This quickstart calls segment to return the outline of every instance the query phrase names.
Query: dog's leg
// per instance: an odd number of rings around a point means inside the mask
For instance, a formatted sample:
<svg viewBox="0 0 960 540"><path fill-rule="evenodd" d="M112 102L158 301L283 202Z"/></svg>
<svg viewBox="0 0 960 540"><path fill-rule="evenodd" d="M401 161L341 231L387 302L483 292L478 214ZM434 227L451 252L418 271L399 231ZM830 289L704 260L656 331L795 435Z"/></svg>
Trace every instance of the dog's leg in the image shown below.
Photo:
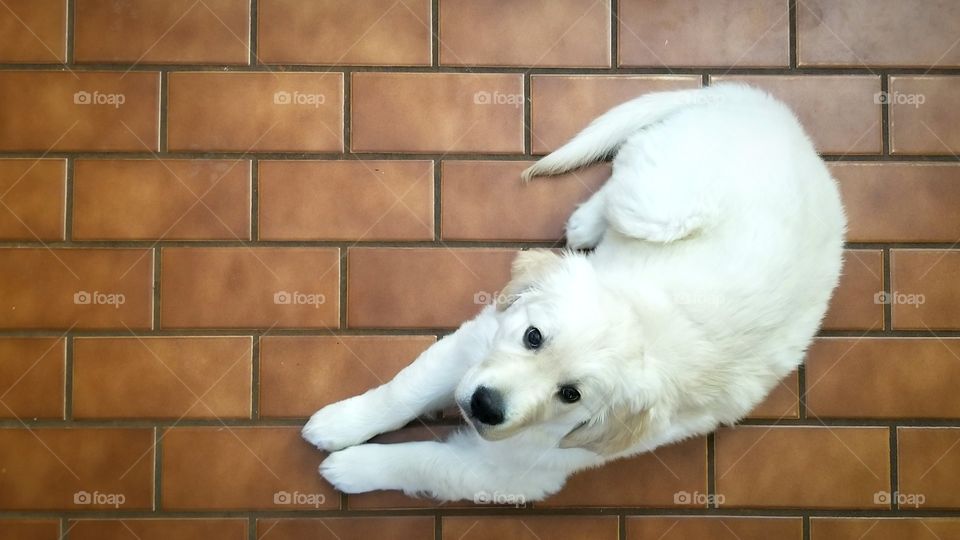
<svg viewBox="0 0 960 540"><path fill-rule="evenodd" d="M602 238L607 228L606 209L606 198L605 189L601 188L575 210L566 223L566 236L568 248L577 249L590 249L596 247Z"/></svg>
<svg viewBox="0 0 960 540"><path fill-rule="evenodd" d="M401 490L411 495L425 495L441 500L472 500L483 503L520 504L541 499L560 490L569 474L581 469L598 465L604 460L598 455L583 449L563 449L528 445L530 441L502 441L494 443L482 440L474 431L461 431L445 442L426 441L395 444L365 444L348 448L331 454L320 466L320 474L339 490L346 493L358 493L379 490Z"/></svg>
<svg viewBox="0 0 960 540"><path fill-rule="evenodd" d="M712 190L701 185L701 179L671 176L670 171L663 171L652 168L623 166L618 169L605 187L608 203L605 208L607 221L610 227L623 235L651 242L666 243L684 238L708 226L717 212Z"/></svg>
<svg viewBox="0 0 960 540"><path fill-rule="evenodd" d="M488 306L474 319L465 323L455 332L441 339L424 352L410 365L399 372L393 380L361 395L326 406L313 415L301 432L305 439L321 449L333 451L361 443L378 434L401 427L421 414L442 408L452 403L455 388L468 369L483 358L496 328L493 306Z"/></svg>

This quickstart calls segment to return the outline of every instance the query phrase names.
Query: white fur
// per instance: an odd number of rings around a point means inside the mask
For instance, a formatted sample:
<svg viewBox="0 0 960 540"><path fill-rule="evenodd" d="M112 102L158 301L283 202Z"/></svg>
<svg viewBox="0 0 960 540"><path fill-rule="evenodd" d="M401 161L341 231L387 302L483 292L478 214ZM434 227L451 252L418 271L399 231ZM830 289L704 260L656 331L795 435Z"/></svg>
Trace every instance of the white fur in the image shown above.
<svg viewBox="0 0 960 540"><path fill-rule="evenodd" d="M433 346L386 385L316 412L302 431L308 441L331 452L319 472L339 489L349 493L391 488L447 500L473 499L485 493L531 501L558 491L571 473L709 431L742 418L786 375L798 366L819 325L840 272L845 220L836 185L794 116L786 107L760 91L741 86L722 85L704 89L647 95L612 109L564 146L531 167L523 177L564 172L616 151L611 179L575 212L568 223L568 243L575 248L596 248L593 253L522 254L516 263L509 308L490 307ZM465 428L444 442L419 442L387 445L359 444L378 433L398 428L418 415L457 402L463 408L477 385L497 388L505 396L506 420L502 425ZM526 350L521 337L528 326L539 327L546 339L538 351ZM555 398L558 386L574 382L582 393L581 401L569 405Z"/></svg>

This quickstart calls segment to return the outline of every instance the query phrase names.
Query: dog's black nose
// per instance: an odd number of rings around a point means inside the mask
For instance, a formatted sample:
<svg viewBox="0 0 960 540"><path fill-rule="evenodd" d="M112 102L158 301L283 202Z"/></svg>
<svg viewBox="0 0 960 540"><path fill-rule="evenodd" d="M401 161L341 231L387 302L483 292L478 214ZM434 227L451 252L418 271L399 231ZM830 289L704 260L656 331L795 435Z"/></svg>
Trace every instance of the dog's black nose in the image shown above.
<svg viewBox="0 0 960 540"><path fill-rule="evenodd" d="M481 385L475 391L472 396L470 404L472 416L476 419L484 424L491 425L496 425L504 422L503 400L501 395L498 391L490 389Z"/></svg>

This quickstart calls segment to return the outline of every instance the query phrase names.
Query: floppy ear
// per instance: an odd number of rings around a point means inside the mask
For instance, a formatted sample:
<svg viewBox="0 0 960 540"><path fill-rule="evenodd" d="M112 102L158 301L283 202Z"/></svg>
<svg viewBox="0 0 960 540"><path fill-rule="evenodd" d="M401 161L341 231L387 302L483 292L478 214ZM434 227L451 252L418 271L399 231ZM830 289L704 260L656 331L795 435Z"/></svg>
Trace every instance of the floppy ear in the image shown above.
<svg viewBox="0 0 960 540"><path fill-rule="evenodd" d="M521 251L517 254L512 264L511 279L497 299L497 310L502 311L514 303L520 294L531 287L547 273L549 269L561 260L560 256L548 249L530 249L532 250Z"/></svg>
<svg viewBox="0 0 960 540"><path fill-rule="evenodd" d="M572 431L563 438L560 443L560 448L583 448L607 456L626 450L639 440L646 430L649 414L647 410L636 412L625 406L613 406Z"/></svg>

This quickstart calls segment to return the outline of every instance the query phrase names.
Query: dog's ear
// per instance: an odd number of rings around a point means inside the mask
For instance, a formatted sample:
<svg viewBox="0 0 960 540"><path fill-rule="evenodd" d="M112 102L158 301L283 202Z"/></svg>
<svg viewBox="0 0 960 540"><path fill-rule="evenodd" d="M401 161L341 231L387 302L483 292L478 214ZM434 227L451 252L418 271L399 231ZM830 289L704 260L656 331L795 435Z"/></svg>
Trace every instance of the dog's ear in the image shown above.
<svg viewBox="0 0 960 540"><path fill-rule="evenodd" d="M551 250L545 249L532 249L519 252L512 263L511 279L497 299L497 309L501 311L513 304L521 293L532 286L548 272L550 268L560 261L561 257Z"/></svg>
<svg viewBox="0 0 960 540"><path fill-rule="evenodd" d="M635 444L643 435L648 425L649 411L644 410L637 412L625 406L612 406L569 433L560 441L560 448L583 448L605 456L610 456L625 450Z"/></svg>

